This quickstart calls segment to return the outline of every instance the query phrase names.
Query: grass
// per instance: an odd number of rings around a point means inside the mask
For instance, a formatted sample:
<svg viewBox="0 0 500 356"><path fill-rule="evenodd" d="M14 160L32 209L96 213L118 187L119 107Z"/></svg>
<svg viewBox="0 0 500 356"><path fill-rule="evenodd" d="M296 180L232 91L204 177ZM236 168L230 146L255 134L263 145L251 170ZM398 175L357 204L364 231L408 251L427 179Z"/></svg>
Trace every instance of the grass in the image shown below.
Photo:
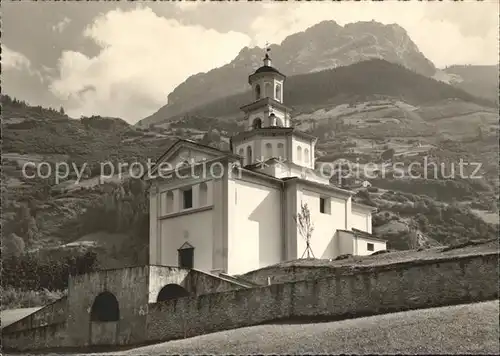
<svg viewBox="0 0 500 356"><path fill-rule="evenodd" d="M161 343L118 352L122 355L206 354L333 354L498 354L499 346L498 301L418 310L333 322L306 324L293 324L263 325L232 330L180 340ZM118 353L106 353L112 355Z"/></svg>
<svg viewBox="0 0 500 356"><path fill-rule="evenodd" d="M345 260L313 259L301 259L284 262L260 269L262 270L280 267L302 266L307 267L365 267L391 264L415 261L443 259L454 257L466 256L474 254L485 254L499 251L499 244L498 240L487 240L472 243L468 246L437 247L419 251L415 250L398 251L372 256L354 256ZM251 272L248 274L253 274L256 272Z"/></svg>
<svg viewBox="0 0 500 356"><path fill-rule="evenodd" d="M498 213L492 212L476 209L471 209L472 212L483 219L486 222L492 224L499 224L499 217Z"/></svg>

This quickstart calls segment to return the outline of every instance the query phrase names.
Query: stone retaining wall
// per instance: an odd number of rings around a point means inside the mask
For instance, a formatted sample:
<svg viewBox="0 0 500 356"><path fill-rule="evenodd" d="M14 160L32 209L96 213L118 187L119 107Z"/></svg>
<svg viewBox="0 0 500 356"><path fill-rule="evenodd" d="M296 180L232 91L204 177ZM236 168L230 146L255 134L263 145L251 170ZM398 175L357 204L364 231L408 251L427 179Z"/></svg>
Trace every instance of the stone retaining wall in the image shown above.
<svg viewBox="0 0 500 356"><path fill-rule="evenodd" d="M147 320L147 340L152 341L163 341L263 323L281 319L301 319L328 318L332 319L399 311L494 299L498 297L498 252L477 256L455 257L449 260L425 261L388 268L377 267L372 270L367 270L318 279L279 284L257 288L182 298L149 305Z"/></svg>

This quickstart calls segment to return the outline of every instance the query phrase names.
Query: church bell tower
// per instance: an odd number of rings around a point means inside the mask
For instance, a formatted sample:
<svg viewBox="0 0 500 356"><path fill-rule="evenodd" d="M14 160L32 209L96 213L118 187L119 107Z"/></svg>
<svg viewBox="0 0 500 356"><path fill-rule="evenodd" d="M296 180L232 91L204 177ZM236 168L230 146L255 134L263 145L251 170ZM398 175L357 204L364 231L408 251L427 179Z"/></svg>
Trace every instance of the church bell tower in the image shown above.
<svg viewBox="0 0 500 356"><path fill-rule="evenodd" d="M249 75L248 80L252 90L252 102L240 108L245 113L245 130L232 137L231 141L232 151L242 157L245 166L268 160L272 158L298 166L314 168L314 146L316 142L316 138L303 132L293 129L291 122L291 109L284 104L283 99L286 76L273 66L270 55L270 48L266 47L265 55L263 59L263 65Z"/></svg>
<svg viewBox="0 0 500 356"><path fill-rule="evenodd" d="M245 113L247 120L247 130L266 127L290 127L290 109L283 105L283 89L286 76L273 67L269 56L270 48L268 47L266 51L262 66L249 76L249 83L252 89L253 97L253 102L241 108Z"/></svg>

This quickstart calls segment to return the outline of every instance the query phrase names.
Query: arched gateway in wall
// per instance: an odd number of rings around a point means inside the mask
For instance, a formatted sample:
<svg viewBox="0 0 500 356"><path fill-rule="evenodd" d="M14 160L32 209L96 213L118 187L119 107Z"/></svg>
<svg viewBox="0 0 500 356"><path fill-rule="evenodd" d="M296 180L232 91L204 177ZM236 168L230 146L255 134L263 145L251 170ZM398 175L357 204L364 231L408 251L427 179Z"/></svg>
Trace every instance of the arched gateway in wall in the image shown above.
<svg viewBox="0 0 500 356"><path fill-rule="evenodd" d="M118 329L118 325L120 317L120 310L119 303L115 295L108 291L105 291L96 296L90 310L90 345L113 345L117 343Z"/></svg>
<svg viewBox="0 0 500 356"><path fill-rule="evenodd" d="M177 284L166 284L160 291L157 298L157 302L161 302L167 300L172 299L189 296L190 294L186 289L181 286Z"/></svg>

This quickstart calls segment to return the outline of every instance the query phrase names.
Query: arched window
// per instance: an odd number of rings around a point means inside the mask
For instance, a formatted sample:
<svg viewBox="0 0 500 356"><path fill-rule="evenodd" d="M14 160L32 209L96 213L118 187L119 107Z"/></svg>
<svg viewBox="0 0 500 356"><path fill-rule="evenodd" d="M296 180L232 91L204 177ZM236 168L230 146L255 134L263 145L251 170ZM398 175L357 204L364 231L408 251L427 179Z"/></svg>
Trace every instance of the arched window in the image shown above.
<svg viewBox="0 0 500 356"><path fill-rule="evenodd" d="M262 120L259 118L257 118L253 120L253 124L252 125L254 129L260 129L262 126Z"/></svg>
<svg viewBox="0 0 500 356"><path fill-rule="evenodd" d="M103 322L118 321L119 319L119 305L117 300L115 296L111 293L106 291L98 295L95 299L93 304L91 308L91 321L98 321Z"/></svg>
<svg viewBox="0 0 500 356"><path fill-rule="evenodd" d="M277 119L275 114L273 112L271 115L270 113L269 120L269 126L276 126L277 124Z"/></svg>
<svg viewBox="0 0 500 356"><path fill-rule="evenodd" d="M279 101L279 102L283 101L281 99L281 84L277 83L279 84L276 84L275 91L275 100Z"/></svg>
<svg viewBox="0 0 500 356"><path fill-rule="evenodd" d="M271 83L267 82L265 84L265 97L269 97L272 98L273 96L273 91Z"/></svg>
<svg viewBox="0 0 500 356"><path fill-rule="evenodd" d="M277 147L278 151L278 156L279 158L283 159L285 158L285 154L284 147L283 143L278 143Z"/></svg>
<svg viewBox="0 0 500 356"><path fill-rule="evenodd" d="M251 146L247 146L247 162L245 163L249 164L252 164L253 160L252 154L252 150Z"/></svg>
<svg viewBox="0 0 500 356"><path fill-rule="evenodd" d="M255 87L255 100L259 100L261 95L261 88L259 84L258 83Z"/></svg>
<svg viewBox="0 0 500 356"><path fill-rule="evenodd" d="M304 151L304 155L305 163L309 164L307 163L309 163L309 149L307 148L306 147Z"/></svg>
<svg viewBox="0 0 500 356"><path fill-rule="evenodd" d="M270 143L266 143L265 147L266 157L266 158L270 158L273 157L273 151L272 144Z"/></svg>
<svg viewBox="0 0 500 356"><path fill-rule="evenodd" d="M166 284L160 291L157 298L157 302L161 302L166 300L179 298L189 296L189 292L186 289L179 285L175 284Z"/></svg>
<svg viewBox="0 0 500 356"><path fill-rule="evenodd" d="M276 126L282 127L286 126L283 124L283 120L281 118L277 118L276 121Z"/></svg>
<svg viewBox="0 0 500 356"><path fill-rule="evenodd" d="M242 148L241 147L238 151L238 155L244 157L244 149Z"/></svg>
<svg viewBox="0 0 500 356"><path fill-rule="evenodd" d="M302 149L299 145L297 148L297 159L298 161L302 161Z"/></svg>
<svg viewBox="0 0 500 356"><path fill-rule="evenodd" d="M201 182L199 186L199 206L202 207L207 205L208 203L208 188L206 183L205 182Z"/></svg>
<svg viewBox="0 0 500 356"><path fill-rule="evenodd" d="M169 213L173 212L174 210L174 196L172 191L168 191L166 195L166 212Z"/></svg>

